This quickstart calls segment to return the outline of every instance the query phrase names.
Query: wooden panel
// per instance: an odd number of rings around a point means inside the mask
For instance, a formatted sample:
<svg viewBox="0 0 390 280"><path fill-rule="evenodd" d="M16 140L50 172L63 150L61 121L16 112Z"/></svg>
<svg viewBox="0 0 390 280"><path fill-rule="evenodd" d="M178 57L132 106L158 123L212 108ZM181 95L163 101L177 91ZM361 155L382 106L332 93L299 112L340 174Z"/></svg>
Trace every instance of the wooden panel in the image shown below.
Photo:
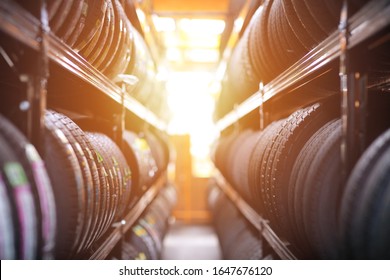
<svg viewBox="0 0 390 280"><path fill-rule="evenodd" d="M228 11L229 0L190 0L192 1L186 0L153 0L153 10L158 13L161 12L198 12L202 11L213 12L222 12L224 13Z"/></svg>

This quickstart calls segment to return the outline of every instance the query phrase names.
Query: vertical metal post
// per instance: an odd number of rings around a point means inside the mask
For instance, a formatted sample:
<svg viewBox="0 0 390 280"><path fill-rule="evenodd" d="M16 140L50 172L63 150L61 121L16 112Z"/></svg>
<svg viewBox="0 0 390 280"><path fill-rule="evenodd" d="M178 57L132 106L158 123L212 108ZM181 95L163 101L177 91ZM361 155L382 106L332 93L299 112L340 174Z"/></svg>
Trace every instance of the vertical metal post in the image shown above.
<svg viewBox="0 0 390 280"><path fill-rule="evenodd" d="M345 183L351 170L361 153L364 151L366 138L366 125L367 89L367 77L359 72L354 72L350 58L350 52L348 48L349 31L348 24L348 8L347 1L345 0L342 7L340 24L339 28L340 34L340 45L341 49L340 62L340 72L341 106L342 132L342 137L340 150L342 165L342 182Z"/></svg>
<svg viewBox="0 0 390 280"><path fill-rule="evenodd" d="M344 0L341 12L340 23L339 27L340 37L340 46L341 50L340 59L340 73L339 71L340 79L341 101L341 109L342 131L342 136L340 149L342 166L342 182L345 183L347 179L348 169L348 150L347 146L348 138L347 140L348 128L348 67L348 36L348 7L347 2L348 1Z"/></svg>
<svg viewBox="0 0 390 280"><path fill-rule="evenodd" d="M27 136L32 144L35 146L42 155L44 151L42 143L44 130L44 116L46 108L47 84L49 74L48 65L48 44L46 36L49 30L47 9L45 0L41 0L39 8L40 30L37 39L40 46L36 60L36 68L31 69L35 72L26 78L27 86L27 99L30 105L29 111L27 115Z"/></svg>
<svg viewBox="0 0 390 280"><path fill-rule="evenodd" d="M259 108L260 126L260 130L263 130L265 126L264 108L264 87L263 82L260 82L259 85L259 90L260 100L261 102Z"/></svg>

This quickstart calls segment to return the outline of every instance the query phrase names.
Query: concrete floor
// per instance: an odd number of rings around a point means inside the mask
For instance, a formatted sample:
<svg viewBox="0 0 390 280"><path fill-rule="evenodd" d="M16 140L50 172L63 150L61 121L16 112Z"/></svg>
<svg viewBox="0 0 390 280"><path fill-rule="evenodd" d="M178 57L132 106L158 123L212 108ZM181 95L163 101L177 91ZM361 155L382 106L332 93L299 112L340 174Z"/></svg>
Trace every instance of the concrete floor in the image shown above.
<svg viewBox="0 0 390 280"><path fill-rule="evenodd" d="M163 242L162 259L169 260L217 260L222 258L221 252L217 236L213 228L209 225L192 225L177 223L177 222L171 226Z"/></svg>

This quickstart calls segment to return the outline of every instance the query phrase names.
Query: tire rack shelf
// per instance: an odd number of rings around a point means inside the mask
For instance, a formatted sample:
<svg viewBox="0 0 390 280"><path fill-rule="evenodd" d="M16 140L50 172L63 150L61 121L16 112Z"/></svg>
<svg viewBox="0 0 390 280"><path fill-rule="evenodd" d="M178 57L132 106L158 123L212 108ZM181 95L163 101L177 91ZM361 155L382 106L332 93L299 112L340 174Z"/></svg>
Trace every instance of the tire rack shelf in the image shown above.
<svg viewBox="0 0 390 280"><path fill-rule="evenodd" d="M43 34L48 44L48 56L50 60L60 65L63 69L68 71L93 86L100 92L108 96L119 104L122 104L122 92L120 87L116 85L92 66L82 57L65 44L51 32L47 32ZM40 46L38 40L40 32L40 24L39 20L12 1L0 1L0 29L15 39L21 42L27 46L35 50L39 50ZM150 111L132 97L125 95L124 100L124 107L128 110L133 113L139 118L161 131L166 131L166 124L160 120Z"/></svg>
<svg viewBox="0 0 390 280"><path fill-rule="evenodd" d="M163 187L166 180L165 171L158 179L154 185L145 193L128 213L123 220L114 225L115 228L113 230L105 239L95 251L90 255L89 260L104 260L122 238L124 233L128 231L131 227L137 220L146 208L152 201L156 196L161 188Z"/></svg>
<svg viewBox="0 0 390 280"><path fill-rule="evenodd" d="M236 206L242 214L261 234L281 259L288 260L297 260L296 256L288 249L288 243L282 241L269 225L268 221L259 215L254 209L249 206L243 198L232 188L221 174L218 171L215 177L218 186L229 198Z"/></svg>
<svg viewBox="0 0 390 280"><path fill-rule="evenodd" d="M224 130L272 98L294 85L297 86L302 84L309 76L341 55L340 40L340 35L339 31L335 31L326 39L307 54L269 83L263 86L259 86L259 90L222 118L216 122L217 127L220 132ZM350 32L349 36L348 49L351 49L382 30L390 24L390 4L388 0L370 1L370 2L349 19L348 23Z"/></svg>
<svg viewBox="0 0 390 280"><path fill-rule="evenodd" d="M132 97L125 95L122 100L123 93L120 87L116 85L93 67L83 58L64 43L52 33L44 30L42 35L42 29L40 21L13 1L6 0L0 2L0 30L34 50L40 51L41 44L38 38L41 38L46 41L48 46L47 53L48 58L62 67L64 71L68 71L96 88L98 92L107 96L134 114L140 119L161 131L166 131L166 124L160 120L150 111ZM156 196L166 181L166 174L164 171L155 183L150 187L130 210L123 220L118 223L113 225L114 228L105 239L97 242L97 248L90 250L90 253L83 256L87 259L105 259L120 240L125 232L129 230L150 203Z"/></svg>

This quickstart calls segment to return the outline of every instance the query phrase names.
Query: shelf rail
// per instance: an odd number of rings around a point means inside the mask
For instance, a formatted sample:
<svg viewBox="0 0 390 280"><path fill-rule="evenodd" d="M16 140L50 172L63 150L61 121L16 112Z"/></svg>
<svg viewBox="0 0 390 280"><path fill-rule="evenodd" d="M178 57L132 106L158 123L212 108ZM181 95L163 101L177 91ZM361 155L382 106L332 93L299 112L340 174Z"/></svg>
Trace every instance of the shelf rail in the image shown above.
<svg viewBox="0 0 390 280"><path fill-rule="evenodd" d="M273 249L281 259L288 260L296 260L297 258L288 248L288 243L281 240L278 236L272 229L269 224L268 221L261 216L250 206L247 203L229 184L225 179L221 173L217 172L215 178L219 187L229 198L236 206L246 219L258 230Z"/></svg>
<svg viewBox="0 0 390 280"><path fill-rule="evenodd" d="M48 46L47 49L49 59L91 85L121 105L122 100L121 93L121 88L115 84L92 66L82 57L65 44L50 31L44 34ZM35 50L39 51L40 47L40 43L38 39L40 35L40 21L13 1L6 0L0 2L0 30L29 47ZM167 125L162 121L153 113L136 100L127 94L124 98L124 104L125 108L149 124L161 131L166 131Z"/></svg>
<svg viewBox="0 0 390 280"><path fill-rule="evenodd" d="M322 42L303 57L269 83L262 87L262 93L259 92L261 87L259 84L259 91L252 95L233 110L219 120L216 124L220 132L224 130L260 106L285 90L293 86L303 82L311 75L341 55L339 31L336 30ZM348 21L349 28L348 49L352 49L359 44L377 33L384 28L390 25L390 0L375 0L368 3L354 15Z"/></svg>

